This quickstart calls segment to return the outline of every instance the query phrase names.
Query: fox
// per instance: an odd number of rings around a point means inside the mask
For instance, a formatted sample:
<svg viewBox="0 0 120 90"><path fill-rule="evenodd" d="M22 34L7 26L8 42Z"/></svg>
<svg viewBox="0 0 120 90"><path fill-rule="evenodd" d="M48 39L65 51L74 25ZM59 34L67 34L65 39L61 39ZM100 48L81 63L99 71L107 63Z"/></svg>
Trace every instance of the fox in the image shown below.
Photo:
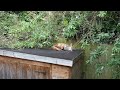
<svg viewBox="0 0 120 90"><path fill-rule="evenodd" d="M56 43L58 44L54 44L52 47L53 50L57 50L58 51L63 50L72 51L72 44L69 45L64 43Z"/></svg>

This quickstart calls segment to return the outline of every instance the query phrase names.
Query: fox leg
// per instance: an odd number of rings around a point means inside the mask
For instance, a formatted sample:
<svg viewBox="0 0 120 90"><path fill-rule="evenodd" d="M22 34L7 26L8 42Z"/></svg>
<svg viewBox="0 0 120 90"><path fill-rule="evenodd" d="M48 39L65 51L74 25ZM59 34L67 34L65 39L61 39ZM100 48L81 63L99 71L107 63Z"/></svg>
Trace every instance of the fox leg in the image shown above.
<svg viewBox="0 0 120 90"><path fill-rule="evenodd" d="M62 50L60 48L54 46L51 48L58 51Z"/></svg>

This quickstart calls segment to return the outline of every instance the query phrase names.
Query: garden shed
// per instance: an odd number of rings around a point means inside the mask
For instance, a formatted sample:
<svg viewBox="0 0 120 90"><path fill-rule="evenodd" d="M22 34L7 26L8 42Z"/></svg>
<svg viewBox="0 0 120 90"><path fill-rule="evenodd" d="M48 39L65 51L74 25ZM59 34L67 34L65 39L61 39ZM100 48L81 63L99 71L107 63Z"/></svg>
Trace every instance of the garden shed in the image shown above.
<svg viewBox="0 0 120 90"><path fill-rule="evenodd" d="M82 70L83 55L83 51L82 50L64 51L57 51L49 49L23 49L17 50L1 48L0 51L0 79L77 79L81 78Z"/></svg>

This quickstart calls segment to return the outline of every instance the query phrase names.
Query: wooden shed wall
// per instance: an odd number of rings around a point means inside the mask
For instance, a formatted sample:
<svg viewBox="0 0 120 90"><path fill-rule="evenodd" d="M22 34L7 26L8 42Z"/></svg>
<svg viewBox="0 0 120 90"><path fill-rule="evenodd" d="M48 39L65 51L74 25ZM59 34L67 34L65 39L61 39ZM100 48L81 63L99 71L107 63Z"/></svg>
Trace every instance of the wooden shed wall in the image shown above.
<svg viewBox="0 0 120 90"><path fill-rule="evenodd" d="M62 66L58 65L50 64L41 62L33 61L22 59L15 58L3 56L0 56L0 79L66 79L71 78L71 67Z"/></svg>
<svg viewBox="0 0 120 90"><path fill-rule="evenodd" d="M67 67L58 65L52 65L52 71L51 69L52 73L52 79L70 79L71 77L71 67Z"/></svg>

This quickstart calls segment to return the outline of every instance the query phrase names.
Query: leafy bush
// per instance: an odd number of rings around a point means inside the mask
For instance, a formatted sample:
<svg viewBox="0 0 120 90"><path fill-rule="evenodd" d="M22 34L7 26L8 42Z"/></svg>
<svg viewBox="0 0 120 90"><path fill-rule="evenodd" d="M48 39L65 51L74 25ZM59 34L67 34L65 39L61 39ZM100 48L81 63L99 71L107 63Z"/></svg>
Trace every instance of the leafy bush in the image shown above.
<svg viewBox="0 0 120 90"><path fill-rule="evenodd" d="M100 59L98 58L105 54L107 51L106 47L102 47L106 44L110 44L114 45L113 49L112 50L111 61L110 59L109 65L115 67L112 69L116 72L115 77L119 78L119 71L120 51L119 45L120 29L120 12L118 11L0 11L0 21L1 19L0 26L0 46L2 47L17 48L44 48L42 47L48 48L52 46L54 42L59 42L60 39L64 38L67 40L73 39L78 41L82 44L80 48L84 48L92 44L97 44L98 46L95 51L91 51L89 59L87 62L90 62L90 64L95 63L95 62ZM102 64L103 63L99 63L95 65L96 67L96 72L98 73L102 73L102 70L105 69L105 65L108 63Z"/></svg>

